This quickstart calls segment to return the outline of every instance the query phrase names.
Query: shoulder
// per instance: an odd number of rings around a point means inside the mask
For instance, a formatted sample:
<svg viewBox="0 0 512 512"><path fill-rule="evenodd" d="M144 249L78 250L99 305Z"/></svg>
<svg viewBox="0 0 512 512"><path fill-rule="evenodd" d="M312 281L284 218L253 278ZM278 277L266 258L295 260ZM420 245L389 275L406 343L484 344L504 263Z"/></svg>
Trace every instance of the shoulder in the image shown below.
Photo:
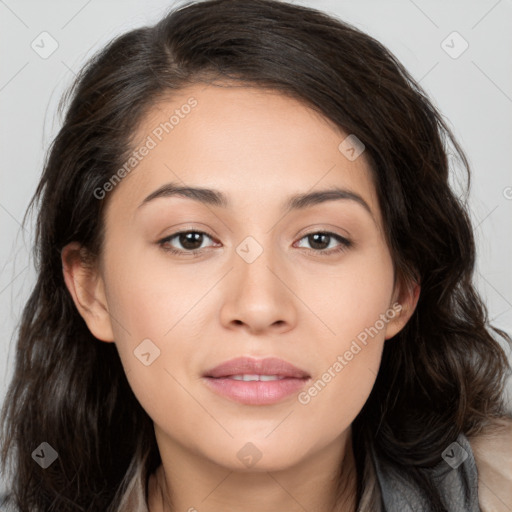
<svg viewBox="0 0 512 512"><path fill-rule="evenodd" d="M483 512L509 512L512 508L512 417L494 419L480 434L468 438L474 457L478 472L478 486L479 502Z"/></svg>

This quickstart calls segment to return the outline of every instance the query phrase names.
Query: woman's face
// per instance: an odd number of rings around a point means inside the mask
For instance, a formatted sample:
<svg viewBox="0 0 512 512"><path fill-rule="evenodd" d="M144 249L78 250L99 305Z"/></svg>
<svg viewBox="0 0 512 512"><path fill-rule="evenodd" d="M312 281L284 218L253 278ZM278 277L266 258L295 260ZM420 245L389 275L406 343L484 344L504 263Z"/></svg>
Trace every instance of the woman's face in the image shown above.
<svg viewBox="0 0 512 512"><path fill-rule="evenodd" d="M348 429L368 398L378 372L383 344L405 324L407 297L394 287L394 274L375 191L363 149L318 114L297 101L272 92L243 87L193 85L150 111L138 131L131 162L103 189L112 192L105 213L105 244L95 284L82 283L107 310L96 306L83 314L93 334L103 341L114 341L135 395L154 422L160 449L170 455L185 452L236 470L251 467L265 471L288 467L332 446ZM238 357L281 359L302 370L304 378L292 378L284 366L226 369L222 378L207 377L216 366ZM150 196L168 185L212 190L187 196L164 192ZM274 380L244 382L229 374L274 374ZM290 207L291 198L305 196Z"/></svg>

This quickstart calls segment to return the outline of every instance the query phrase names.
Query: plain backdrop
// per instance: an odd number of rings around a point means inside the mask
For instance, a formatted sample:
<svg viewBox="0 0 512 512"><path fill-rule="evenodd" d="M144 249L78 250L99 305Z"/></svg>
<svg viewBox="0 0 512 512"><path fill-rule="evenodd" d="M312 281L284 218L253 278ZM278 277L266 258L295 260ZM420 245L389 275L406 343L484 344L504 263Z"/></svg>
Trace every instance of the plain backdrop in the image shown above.
<svg viewBox="0 0 512 512"><path fill-rule="evenodd" d="M470 206L478 244L476 283L488 306L492 323L512 334L512 175L510 163L512 152L512 0L444 1L408 0L381 1L375 0L295 0L295 3L317 8L338 16L378 39L394 53L426 91L445 118L468 156L473 173ZM154 23L165 11L179 3L171 0L45 0L0 0L0 152L1 158L0 217L1 235L0 258L0 351L1 361L0 400L4 397L13 370L15 333L24 304L34 284L35 274L31 257L33 228L31 223L22 231L21 223L25 210L39 180L44 154L60 125L56 110L59 99L87 58L115 36L132 28Z"/></svg>

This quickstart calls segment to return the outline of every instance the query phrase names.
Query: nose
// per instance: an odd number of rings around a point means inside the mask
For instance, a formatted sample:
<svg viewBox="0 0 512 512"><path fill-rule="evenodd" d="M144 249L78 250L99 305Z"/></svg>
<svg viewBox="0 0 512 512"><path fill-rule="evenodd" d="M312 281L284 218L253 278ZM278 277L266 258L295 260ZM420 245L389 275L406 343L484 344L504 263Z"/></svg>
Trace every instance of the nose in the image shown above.
<svg viewBox="0 0 512 512"><path fill-rule="evenodd" d="M243 329L252 334L260 334L268 331L274 333L282 333L293 328L297 320L296 297L293 291L296 286L295 278L287 267L282 258L274 257L275 253L266 247L254 261L235 251L233 255L233 268L225 280L223 295L223 301L220 313L222 325L231 329Z"/></svg>

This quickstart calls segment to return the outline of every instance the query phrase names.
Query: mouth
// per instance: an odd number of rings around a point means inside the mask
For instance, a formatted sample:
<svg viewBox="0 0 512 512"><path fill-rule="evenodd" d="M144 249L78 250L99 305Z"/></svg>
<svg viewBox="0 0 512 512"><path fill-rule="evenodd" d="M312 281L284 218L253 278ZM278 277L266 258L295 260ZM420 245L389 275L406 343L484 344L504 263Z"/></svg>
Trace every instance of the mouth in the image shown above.
<svg viewBox="0 0 512 512"><path fill-rule="evenodd" d="M229 360L203 373L203 380L209 389L217 394L234 401L248 405L269 405L280 401L301 390L311 378L307 372L281 359L273 358L257 359L245 357Z"/></svg>
<svg viewBox="0 0 512 512"><path fill-rule="evenodd" d="M258 376L265 376L281 378L297 378L295 379L309 378L310 376L307 372L282 359L271 357L259 359L248 357L239 357L222 363L206 371L202 376L213 378L223 378L245 376L249 377ZM253 378L248 380L257 380Z"/></svg>

